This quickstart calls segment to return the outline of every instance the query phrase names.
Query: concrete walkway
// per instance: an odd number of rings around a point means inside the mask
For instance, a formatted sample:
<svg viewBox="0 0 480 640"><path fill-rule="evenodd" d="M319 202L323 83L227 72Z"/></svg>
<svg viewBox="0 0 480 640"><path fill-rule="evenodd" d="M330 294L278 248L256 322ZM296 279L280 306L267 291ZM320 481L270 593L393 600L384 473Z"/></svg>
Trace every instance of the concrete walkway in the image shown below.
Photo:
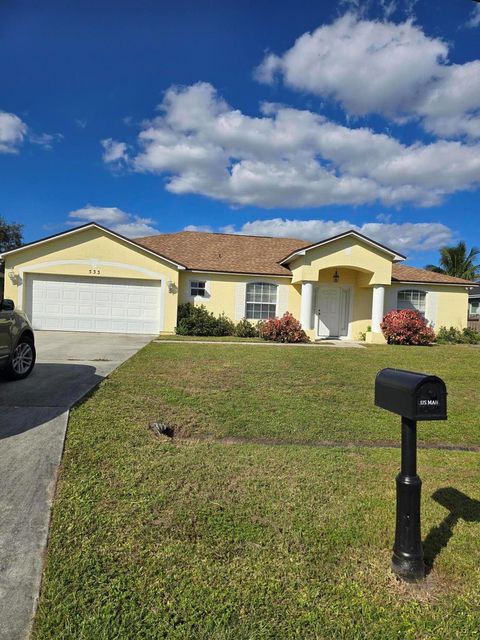
<svg viewBox="0 0 480 640"><path fill-rule="evenodd" d="M193 344L224 345L274 347L295 347L312 348L319 347L342 348L357 348L364 349L367 347L363 344L358 342L346 340L330 340L308 343L289 343L271 342L269 341L261 342L221 341L207 340L192 340L158 339L153 341L158 344Z"/></svg>
<svg viewBox="0 0 480 640"><path fill-rule="evenodd" d="M58 332L40 332L36 334L37 363L30 377L22 381L14 382L0 381L0 640L23 640L28 637L40 586L44 553L46 549L50 513L58 469L62 454L69 409L111 372L151 340L152 336Z"/></svg>

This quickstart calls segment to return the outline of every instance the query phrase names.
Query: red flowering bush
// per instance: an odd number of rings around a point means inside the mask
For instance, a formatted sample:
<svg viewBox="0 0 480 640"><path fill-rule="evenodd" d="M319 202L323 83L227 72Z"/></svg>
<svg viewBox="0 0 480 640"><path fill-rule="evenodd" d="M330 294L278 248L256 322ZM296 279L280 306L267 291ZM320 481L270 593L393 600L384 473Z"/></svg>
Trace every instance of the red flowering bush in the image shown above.
<svg viewBox="0 0 480 640"><path fill-rule="evenodd" d="M294 318L291 313L287 312L280 318L272 318L262 323L258 328L259 336L265 340L287 343L300 343L309 342L310 340L301 326L300 322Z"/></svg>
<svg viewBox="0 0 480 640"><path fill-rule="evenodd" d="M389 344L416 345L430 345L435 339L435 335L433 329L429 327L424 317L418 311L407 309L396 311L391 311L385 316L381 325L382 332Z"/></svg>

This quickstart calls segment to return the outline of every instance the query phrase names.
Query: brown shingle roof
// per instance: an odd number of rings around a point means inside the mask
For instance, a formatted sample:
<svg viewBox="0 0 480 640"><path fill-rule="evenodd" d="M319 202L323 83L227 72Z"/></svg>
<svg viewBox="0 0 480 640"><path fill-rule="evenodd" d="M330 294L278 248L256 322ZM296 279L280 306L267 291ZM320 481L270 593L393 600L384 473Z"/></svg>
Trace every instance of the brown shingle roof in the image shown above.
<svg viewBox="0 0 480 640"><path fill-rule="evenodd" d="M307 245L304 240L228 234L222 234L186 231L172 234L164 234L141 238L137 238L136 242L173 260L179 262L192 270L272 275L291 275L290 270L279 263L286 255Z"/></svg>
<svg viewBox="0 0 480 640"><path fill-rule="evenodd" d="M172 260L180 263L190 270L287 276L292 274L289 269L279 264L286 256L305 247L311 246L305 240L270 237L183 231L178 233L163 234L135 239L136 242ZM472 284L465 280L395 263L393 263L392 281L446 284Z"/></svg>
<svg viewBox="0 0 480 640"><path fill-rule="evenodd" d="M445 284L472 284L470 281L422 269L412 267L401 264L393 264L392 273L392 281L396 281Z"/></svg>

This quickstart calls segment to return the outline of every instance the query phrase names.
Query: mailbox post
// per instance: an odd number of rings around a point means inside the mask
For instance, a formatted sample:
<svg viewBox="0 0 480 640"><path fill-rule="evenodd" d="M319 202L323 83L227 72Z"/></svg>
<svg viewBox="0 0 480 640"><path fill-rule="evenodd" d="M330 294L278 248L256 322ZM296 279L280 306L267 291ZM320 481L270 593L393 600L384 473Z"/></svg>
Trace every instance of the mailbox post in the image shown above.
<svg viewBox="0 0 480 640"><path fill-rule="evenodd" d="M409 371L387 368L377 374L375 385L375 405L397 414L401 416L401 469L396 479L397 504L396 509L396 529L392 560L392 568L395 574L407 582L415 582L425 577L424 559L421 538L420 508L421 492L421 481L417 473L417 456L416 433L418 420L447 420L446 393L445 383L438 377Z"/></svg>

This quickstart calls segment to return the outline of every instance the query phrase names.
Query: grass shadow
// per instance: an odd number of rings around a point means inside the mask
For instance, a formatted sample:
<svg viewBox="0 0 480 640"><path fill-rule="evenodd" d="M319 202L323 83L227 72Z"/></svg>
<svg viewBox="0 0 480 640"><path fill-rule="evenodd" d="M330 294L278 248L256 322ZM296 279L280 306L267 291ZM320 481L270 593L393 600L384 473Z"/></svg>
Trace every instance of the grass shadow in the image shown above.
<svg viewBox="0 0 480 640"><path fill-rule="evenodd" d="M423 543L426 570L427 574L431 572L436 558L447 545L454 532L454 528L458 521L462 519L468 522L480 522L480 501L471 498L455 488L448 487L439 489L432 494L432 498L442 506L449 510L449 512L441 523L430 530Z"/></svg>

